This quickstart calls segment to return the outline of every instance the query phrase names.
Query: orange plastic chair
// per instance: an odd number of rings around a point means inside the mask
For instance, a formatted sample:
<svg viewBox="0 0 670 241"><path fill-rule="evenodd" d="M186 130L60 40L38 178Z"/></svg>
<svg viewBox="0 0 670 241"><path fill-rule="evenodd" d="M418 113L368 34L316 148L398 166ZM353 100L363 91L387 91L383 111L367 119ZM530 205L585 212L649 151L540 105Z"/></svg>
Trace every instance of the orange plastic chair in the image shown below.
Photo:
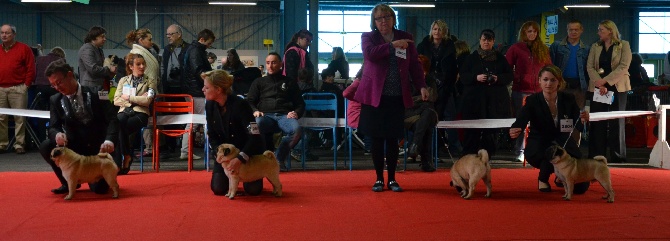
<svg viewBox="0 0 670 241"><path fill-rule="evenodd" d="M173 130L162 130L157 127L157 119L163 116L186 114L194 114L194 104L192 95L182 94L160 94L155 97L153 104L153 125L154 135L152 163L154 168L158 173L160 165L160 157L159 138L161 133L171 137L177 137L187 133L191 133L193 125L191 125L189 129ZM193 151L193 143L192 138L188 138L188 140L181 140L184 141L188 141L188 172L191 172L193 165L192 155Z"/></svg>
<svg viewBox="0 0 670 241"><path fill-rule="evenodd" d="M524 149L525 152L525 149L527 142L528 135L530 130L529 128L529 124L527 124L525 129L524 130L523 139L524 137L523 142L522 148ZM525 106L526 102L526 98L529 96L524 96L522 102L522 106ZM526 164L527 162L524 154L523 165L522 163L523 167L526 167Z"/></svg>

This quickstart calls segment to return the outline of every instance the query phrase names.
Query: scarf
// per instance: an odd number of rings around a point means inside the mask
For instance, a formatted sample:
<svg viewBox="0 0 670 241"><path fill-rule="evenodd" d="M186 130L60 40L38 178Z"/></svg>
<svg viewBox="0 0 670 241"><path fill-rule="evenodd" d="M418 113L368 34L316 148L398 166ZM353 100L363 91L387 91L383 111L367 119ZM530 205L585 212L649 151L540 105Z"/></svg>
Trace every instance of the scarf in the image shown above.
<svg viewBox="0 0 670 241"><path fill-rule="evenodd" d="M497 60L497 55L495 51L496 50L484 50L480 47L478 47L477 51L479 55L483 60L492 62Z"/></svg>

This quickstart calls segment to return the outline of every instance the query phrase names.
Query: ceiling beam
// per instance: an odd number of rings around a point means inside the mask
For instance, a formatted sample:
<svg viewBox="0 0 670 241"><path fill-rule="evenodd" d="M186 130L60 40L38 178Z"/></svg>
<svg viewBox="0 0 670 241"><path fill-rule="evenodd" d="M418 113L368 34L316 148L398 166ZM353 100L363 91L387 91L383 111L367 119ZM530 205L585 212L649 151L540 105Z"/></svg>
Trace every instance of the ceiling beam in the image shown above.
<svg viewBox="0 0 670 241"><path fill-rule="evenodd" d="M538 4L529 2L525 3L520 3L513 7L511 12L511 16L513 20L519 19L523 19L528 17L541 14L542 12L551 11L561 8L566 5L578 4L585 1L583 0L557 0L546 3Z"/></svg>

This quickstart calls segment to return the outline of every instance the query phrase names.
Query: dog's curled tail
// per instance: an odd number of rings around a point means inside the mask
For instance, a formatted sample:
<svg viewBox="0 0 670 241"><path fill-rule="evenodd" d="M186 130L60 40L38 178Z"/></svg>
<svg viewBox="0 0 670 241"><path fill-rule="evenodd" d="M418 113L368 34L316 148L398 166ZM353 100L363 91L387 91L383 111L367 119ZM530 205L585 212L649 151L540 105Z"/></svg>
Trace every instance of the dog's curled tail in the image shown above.
<svg viewBox="0 0 670 241"><path fill-rule="evenodd" d="M478 157L480 157L479 159L483 161L486 165L489 161L489 156L488 152L484 149L480 149L477 154Z"/></svg>
<svg viewBox="0 0 670 241"><path fill-rule="evenodd" d="M272 160L277 160L275 154L271 151L267 150L262 154L266 157Z"/></svg>
<svg viewBox="0 0 670 241"><path fill-rule="evenodd" d="M607 164L607 160L606 157L605 157L601 155L602 156L596 156L592 159L599 161L603 162L603 163Z"/></svg>

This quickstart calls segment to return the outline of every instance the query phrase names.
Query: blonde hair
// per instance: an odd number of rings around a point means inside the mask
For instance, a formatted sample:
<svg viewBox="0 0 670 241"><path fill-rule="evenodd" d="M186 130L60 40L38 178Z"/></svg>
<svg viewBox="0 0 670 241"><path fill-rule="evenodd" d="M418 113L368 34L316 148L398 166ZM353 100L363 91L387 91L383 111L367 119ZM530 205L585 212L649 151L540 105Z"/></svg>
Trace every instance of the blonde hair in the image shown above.
<svg viewBox="0 0 670 241"><path fill-rule="evenodd" d="M539 36L540 32L540 27L538 23L534 21L526 21L522 26L519 31L519 42L525 42L530 44L531 52L533 59L538 63L550 63L549 48L544 44ZM527 38L526 31L531 27L536 30L538 35L533 41L529 43L529 39Z"/></svg>
<svg viewBox="0 0 670 241"><path fill-rule="evenodd" d="M210 84L223 90L225 94L230 94L232 93L232 89L233 79L226 71L217 69L218 70L214 70L206 72L205 72L200 75L202 79L210 83Z"/></svg>
<svg viewBox="0 0 670 241"><path fill-rule="evenodd" d="M611 35L612 41L612 43L619 43L621 39L620 33L615 23L611 20L604 20L599 23L599 24L611 31L612 37Z"/></svg>
<svg viewBox="0 0 670 241"><path fill-rule="evenodd" d="M460 56L464 54L468 54L470 53L470 49L468 45L465 41L460 40L454 42L454 46L456 50L456 57Z"/></svg>
<svg viewBox="0 0 670 241"><path fill-rule="evenodd" d="M435 20L431 25L429 33L429 40L432 42L434 40L432 34L432 30L434 25L437 25L440 30L442 34L442 39L444 40L448 40L450 36L450 35L448 32L448 26L444 20L438 19L439 20Z"/></svg>

